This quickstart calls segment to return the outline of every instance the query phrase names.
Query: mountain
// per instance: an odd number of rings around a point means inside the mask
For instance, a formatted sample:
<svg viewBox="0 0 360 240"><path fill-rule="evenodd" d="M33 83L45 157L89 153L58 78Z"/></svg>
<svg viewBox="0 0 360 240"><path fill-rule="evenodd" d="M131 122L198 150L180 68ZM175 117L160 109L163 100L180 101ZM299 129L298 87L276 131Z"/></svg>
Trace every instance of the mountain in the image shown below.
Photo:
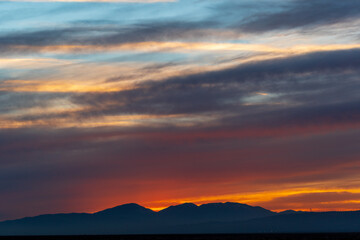
<svg viewBox="0 0 360 240"><path fill-rule="evenodd" d="M197 223L216 221L226 222L244 220L275 215L276 213L270 211L260 207L254 207L244 204L226 202L228 203L214 203L204 204L200 206L190 203L174 206L169 207L159 212L160 217L170 222L179 224L184 223L192 224Z"/></svg>
<svg viewBox="0 0 360 240"><path fill-rule="evenodd" d="M170 207L158 212L153 211L136 204L127 204L104 210L93 214L81 213L42 215L15 220L0 222L0 235L80 235L123 234L171 234L194 233L258 233L311 232L360 232L360 211L348 212L325 212L321 213L286 211L279 214L260 207L253 207L245 204L235 203L218 203L204 204L200 206L190 203L186 203Z"/></svg>
<svg viewBox="0 0 360 240"><path fill-rule="evenodd" d="M298 211L290 210L286 210L278 213L279 214L291 214L300 213L304 213L304 211Z"/></svg>
<svg viewBox="0 0 360 240"><path fill-rule="evenodd" d="M147 218L151 217L155 215L155 212L149 209L133 203L129 203L131 204L126 204L122 205L112 208L101 211L93 214L95 216L99 218L115 219L120 220L124 219L125 220L135 219L137 220L140 218Z"/></svg>

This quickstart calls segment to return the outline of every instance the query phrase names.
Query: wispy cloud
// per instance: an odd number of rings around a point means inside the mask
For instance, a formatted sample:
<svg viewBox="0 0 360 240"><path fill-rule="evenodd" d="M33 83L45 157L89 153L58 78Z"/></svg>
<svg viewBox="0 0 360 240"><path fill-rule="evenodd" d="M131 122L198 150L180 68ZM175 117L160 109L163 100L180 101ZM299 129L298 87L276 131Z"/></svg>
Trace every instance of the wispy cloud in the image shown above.
<svg viewBox="0 0 360 240"><path fill-rule="evenodd" d="M178 0L0 0L3 2L12 2L10 1L17 2L101 2L120 3L152 3L171 2L175 2Z"/></svg>
<svg viewBox="0 0 360 240"><path fill-rule="evenodd" d="M340 22L355 19L360 16L360 3L355 0L334 1L330 2L325 0L315 0L310 2L299 0L287 1L283 9L274 13L267 13L254 15L246 21L240 24L240 29L249 32L262 32L276 30L282 30L307 27L314 27L322 25L336 24Z"/></svg>

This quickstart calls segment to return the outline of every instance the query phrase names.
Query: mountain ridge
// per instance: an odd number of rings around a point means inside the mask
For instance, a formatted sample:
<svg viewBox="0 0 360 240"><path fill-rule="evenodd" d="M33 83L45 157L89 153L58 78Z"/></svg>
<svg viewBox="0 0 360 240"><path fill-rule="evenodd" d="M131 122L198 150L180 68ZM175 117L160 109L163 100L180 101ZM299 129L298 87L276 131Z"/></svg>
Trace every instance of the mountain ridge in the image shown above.
<svg viewBox="0 0 360 240"><path fill-rule="evenodd" d="M195 233L250 233L285 232L334 232L332 231L356 232L360 231L360 211L340 212L297 212L292 210L276 213L261 207L238 203L225 202L227 203L215 203L203 204L198 206L192 203L188 203L172 206L157 212L134 203L125 204L93 213L76 213L48 214L0 222L0 235L88 235L111 234L172 234Z"/></svg>

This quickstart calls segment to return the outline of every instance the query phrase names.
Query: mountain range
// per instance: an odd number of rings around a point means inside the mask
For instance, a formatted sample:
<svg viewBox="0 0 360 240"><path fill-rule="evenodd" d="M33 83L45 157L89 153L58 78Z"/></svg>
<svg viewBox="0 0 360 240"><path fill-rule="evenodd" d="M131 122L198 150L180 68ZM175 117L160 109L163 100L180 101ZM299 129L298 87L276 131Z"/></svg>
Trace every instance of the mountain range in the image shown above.
<svg viewBox="0 0 360 240"><path fill-rule="evenodd" d="M0 222L0 235L4 236L9 235L79 235L136 234L186 234L237 233L281 233L348 232L360 232L360 211L344 212L297 212L292 210L278 213L259 207L255 207L244 204L226 202L228 203L211 203L198 206L190 203L172 206L157 212L134 203L122 205L91 214L87 213L52 214L38 216Z"/></svg>

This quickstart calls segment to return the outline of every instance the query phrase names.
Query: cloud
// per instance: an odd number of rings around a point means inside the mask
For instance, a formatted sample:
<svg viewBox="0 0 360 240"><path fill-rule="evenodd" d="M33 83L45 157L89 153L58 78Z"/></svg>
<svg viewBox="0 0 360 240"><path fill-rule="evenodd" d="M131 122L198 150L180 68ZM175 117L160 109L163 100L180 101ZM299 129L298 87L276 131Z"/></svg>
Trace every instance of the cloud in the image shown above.
<svg viewBox="0 0 360 240"><path fill-rule="evenodd" d="M209 24L205 22L172 21L168 22L155 22L151 23L120 26L115 24L102 26L83 26L81 23L71 27L63 28L58 28L26 32L22 32L0 35L0 51L7 52L22 52L31 51L37 48L56 47L65 48L73 46L81 50L82 46L94 48L104 46L112 47L119 44L147 42L158 42L177 39L178 40L186 38L198 39L199 36L208 37L209 35L216 36L218 32L201 28Z"/></svg>
<svg viewBox="0 0 360 240"><path fill-rule="evenodd" d="M152 3L171 2L175 2L178 0L7 0L5 1L23 2L102 2L119 3ZM3 1L5 0L1 0Z"/></svg>
<svg viewBox="0 0 360 240"><path fill-rule="evenodd" d="M66 105L77 106L71 108L55 109L59 104L54 102L42 107L43 111L36 109L23 110L23 114L9 115L3 121L3 128L14 126L19 127L42 125L64 127L75 126L77 121L83 121L78 126L86 127L95 126L113 126L117 124L123 126L160 124L168 120L168 124L183 125L185 120L194 124L225 124L225 126L250 127L306 126L324 123L325 129L348 128L359 123L359 116L358 107L360 100L356 92L358 68L360 61L360 52L357 48L352 50L325 51L305 54L241 64L230 68L184 75L174 74L156 81L145 81L135 84L130 88L99 88L95 85L83 89L81 84L52 81L41 82L31 81L24 82L15 80L5 81L1 84L4 90L22 90L32 91L49 89L48 95L52 92L59 94L63 91L63 96L67 96ZM152 70L143 68L135 71L150 75ZM13 103L13 107L3 111L8 112L22 102L18 99ZM114 77L105 82L114 83ZM336 98L329 99L328 95L336 95ZM259 95L259 91L267 94ZM76 90L77 85L81 91ZM98 71L102 74L106 71ZM97 92L93 90L102 90Z"/></svg>
<svg viewBox="0 0 360 240"><path fill-rule="evenodd" d="M318 52L295 56L243 64L233 68L217 71L212 71L180 77L176 77L161 81L141 83L133 89L124 91L108 93L78 95L73 98L74 103L82 105L90 105L94 107L92 114L96 114L96 109L103 114L133 114L137 113L156 114L182 114L232 111L236 110L240 112L252 107L247 105L246 98L252 94L263 91L279 95L275 97L261 100L269 103L279 101L284 103L285 109L292 108L292 104L286 104L287 100L293 100L297 104L308 100L301 97L308 94L314 99L320 99L323 93L325 97L327 91L333 91L332 87L339 87L347 81L353 82L357 72L357 68L360 63L360 49L341 51ZM326 78L333 79L333 83L327 82ZM346 79L340 79L340 75L347 76ZM347 91L351 91L351 86L347 85ZM325 101L312 106L326 104ZM272 108L282 107L275 104ZM323 84L330 84L325 89ZM339 95L346 98L351 96Z"/></svg>
<svg viewBox="0 0 360 240"><path fill-rule="evenodd" d="M278 139L270 137L262 137L239 139L231 128L225 133L202 127L203 134L197 128L179 129L164 126L160 128L138 128L128 129L121 128L73 129L38 129L4 130L0 132L1 154L1 177L0 190L4 196L1 200L2 205L9 209L15 209L12 216L34 215L39 213L54 212L53 205L68 211L89 211L109 205L114 205L133 199L141 203L159 200L166 200L186 198L200 199L205 196L218 196L242 192L242 196L249 194L249 199L261 201L266 194L251 197L251 192L274 191L287 189L290 193L292 187L305 188L309 186L308 191L315 188L336 188L333 182L326 184L330 180L336 180L336 184L352 182L358 175L357 163L358 155L356 146L351 147L353 142L359 141L358 132L350 131L340 134L332 133L317 137L311 136L305 138L293 136ZM25 197L29 200L18 208L13 207L22 202ZM41 203L35 208L29 208L35 200ZM235 196L228 196L226 200L236 200ZM297 183L290 180L298 176ZM345 170L344 166L354 170Z"/></svg>
<svg viewBox="0 0 360 240"><path fill-rule="evenodd" d="M360 16L360 3L356 0L333 1L321 0L305 1L299 0L286 1L286 5L282 11L271 13L266 12L254 15L247 20L240 23L239 28L243 31L256 33L257 32L263 32L277 30L290 30L296 28L307 28L338 23L356 18Z"/></svg>
<svg viewBox="0 0 360 240"><path fill-rule="evenodd" d="M308 211L311 209L315 211L323 211L327 209L331 206L336 210L341 211L345 208L350 209L357 210L359 206L360 193L356 192L342 191L341 190L337 192L319 192L309 193L293 194L288 196L276 198L270 201L262 203L269 207L280 209L295 209Z"/></svg>
<svg viewBox="0 0 360 240"><path fill-rule="evenodd" d="M2 82L2 88L6 90L22 90L33 91L50 89L48 96L52 92L61 92L70 97L71 103L66 103L78 107L59 111L47 111L42 114L34 109L25 114L14 116L8 119L8 126L12 122L17 126L35 125L43 123L71 126L71 122L86 119L83 126L94 126L100 124L131 123L144 124L151 123L150 119L160 122L166 119L171 122L179 124L184 119L196 122L220 123L232 125L236 123L237 127L262 126L279 126L283 124L292 126L319 123L325 123L329 125L338 124L343 127L358 123L359 112L356 110L360 100L355 90L357 85L358 66L360 62L360 51L356 49L346 50L318 52L241 64L235 67L180 76L177 74L169 75L163 79L154 81L146 81L136 84L129 88L99 88L95 85L80 89L86 94L76 91L76 86L84 86L80 84L52 81L41 82L31 81L24 82L15 80ZM144 70L136 70L151 76L145 65ZM329 99L328 95L336 95L336 98ZM263 91L268 95L258 95ZM114 82L114 78L110 78L110 83ZM102 90L97 92L92 90Z"/></svg>

